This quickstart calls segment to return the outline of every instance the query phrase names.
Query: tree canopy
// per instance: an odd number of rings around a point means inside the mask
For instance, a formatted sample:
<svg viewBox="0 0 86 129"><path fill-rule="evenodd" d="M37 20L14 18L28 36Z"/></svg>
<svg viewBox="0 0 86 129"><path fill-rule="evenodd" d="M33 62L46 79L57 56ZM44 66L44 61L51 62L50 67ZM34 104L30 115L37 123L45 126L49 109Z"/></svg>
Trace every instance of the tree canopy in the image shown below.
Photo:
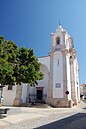
<svg viewBox="0 0 86 129"><path fill-rule="evenodd" d="M39 63L37 58L34 54L33 49L28 49L24 47L18 48L16 44L12 41L9 41L5 40L3 36L1 37L0 38L0 84L3 85L12 85L16 83L18 84L22 82L23 83L28 83L32 86L39 84L37 82L38 80L42 80L43 79L43 75L41 71L40 73L40 68L41 64Z"/></svg>

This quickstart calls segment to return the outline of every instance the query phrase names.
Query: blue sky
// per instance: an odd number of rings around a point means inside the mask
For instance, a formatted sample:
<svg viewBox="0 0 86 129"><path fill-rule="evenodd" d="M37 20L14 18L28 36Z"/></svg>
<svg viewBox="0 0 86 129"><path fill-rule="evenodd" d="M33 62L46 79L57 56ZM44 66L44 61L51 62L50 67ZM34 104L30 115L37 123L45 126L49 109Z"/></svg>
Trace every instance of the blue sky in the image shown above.
<svg viewBox="0 0 86 129"><path fill-rule="evenodd" d="M79 70L80 76L80 83L86 83L86 56L85 58L86 54L86 0L0 0L0 36L2 35L4 36L6 40L13 40L19 47L24 46L28 48L33 48L36 56L43 56L48 55L48 53L50 50L50 33L55 31L58 25L59 19L61 22L61 24L68 32L74 39L74 43L76 50L78 58L80 71Z"/></svg>

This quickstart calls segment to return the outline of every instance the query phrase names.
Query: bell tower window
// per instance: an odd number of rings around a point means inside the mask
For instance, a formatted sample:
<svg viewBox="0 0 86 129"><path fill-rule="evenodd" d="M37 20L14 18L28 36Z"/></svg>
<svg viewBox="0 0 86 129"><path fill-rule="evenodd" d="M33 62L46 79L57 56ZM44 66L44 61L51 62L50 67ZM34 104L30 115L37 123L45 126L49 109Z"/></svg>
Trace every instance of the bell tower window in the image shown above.
<svg viewBox="0 0 86 129"><path fill-rule="evenodd" d="M56 40L56 45L60 44L60 37L57 37Z"/></svg>

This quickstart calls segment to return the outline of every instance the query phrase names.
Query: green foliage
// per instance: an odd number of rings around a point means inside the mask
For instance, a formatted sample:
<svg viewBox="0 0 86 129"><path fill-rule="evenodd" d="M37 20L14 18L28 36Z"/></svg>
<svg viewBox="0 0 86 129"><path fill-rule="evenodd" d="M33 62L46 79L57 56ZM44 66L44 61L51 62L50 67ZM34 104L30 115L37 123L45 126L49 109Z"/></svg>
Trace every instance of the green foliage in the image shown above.
<svg viewBox="0 0 86 129"><path fill-rule="evenodd" d="M23 82L24 83L29 83L30 85L34 85L36 84L37 86L37 81L43 79L43 75L40 71L40 65L41 65L38 61L37 57L35 56L33 51L32 49L28 49L23 47L19 49L18 48L16 44L15 44L11 41L7 41L3 38L5 37L0 37L0 84L5 85L9 84L9 85L11 84Z"/></svg>
<svg viewBox="0 0 86 129"><path fill-rule="evenodd" d="M4 85L10 84L8 85L14 84L16 79L14 78L16 77L12 76L14 71L13 70L13 66L9 63L5 62L7 63L2 64L0 67L0 82L3 86Z"/></svg>

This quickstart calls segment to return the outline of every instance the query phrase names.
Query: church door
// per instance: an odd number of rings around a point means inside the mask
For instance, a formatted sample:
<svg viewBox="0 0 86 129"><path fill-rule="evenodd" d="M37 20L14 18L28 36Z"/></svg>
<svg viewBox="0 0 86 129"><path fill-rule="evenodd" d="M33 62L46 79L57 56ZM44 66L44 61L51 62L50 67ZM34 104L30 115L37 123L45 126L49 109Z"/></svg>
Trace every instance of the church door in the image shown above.
<svg viewBox="0 0 86 129"><path fill-rule="evenodd" d="M37 90L37 98L38 100L42 100L43 96L43 90Z"/></svg>

